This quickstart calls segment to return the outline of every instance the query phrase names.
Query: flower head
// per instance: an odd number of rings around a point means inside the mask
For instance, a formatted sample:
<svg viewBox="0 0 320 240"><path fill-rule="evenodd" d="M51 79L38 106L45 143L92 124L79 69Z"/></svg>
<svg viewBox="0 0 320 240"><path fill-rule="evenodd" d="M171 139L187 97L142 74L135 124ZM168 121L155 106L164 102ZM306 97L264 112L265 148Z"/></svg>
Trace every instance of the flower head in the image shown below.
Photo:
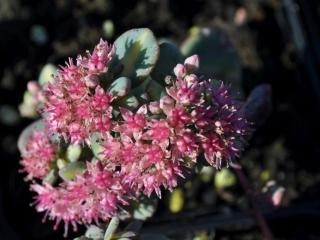
<svg viewBox="0 0 320 240"><path fill-rule="evenodd" d="M56 159L56 155L58 151L58 146L51 143L49 138L44 132L40 131L35 131L30 137L27 143L26 151L22 153L22 158L21 162L22 168L21 172L25 172L28 174L25 180L31 180L35 178L42 178L46 176L50 170L50 163Z"/></svg>
<svg viewBox="0 0 320 240"><path fill-rule="evenodd" d="M63 136L68 141L69 139L73 143L80 143L89 137L92 132L99 132L103 134L110 129L111 125L110 121L112 108L111 104L113 97L110 93L106 92L96 83L97 75L106 72L114 51L112 46L108 45L108 43L101 40L94 50L92 54L88 54L88 57L78 56L76 64L71 58L64 68L63 66L59 71L53 83L49 83L44 90L44 95L47 100L41 111L46 115L45 119L48 123L48 127L51 133L57 133Z"/></svg>
<svg viewBox="0 0 320 240"><path fill-rule="evenodd" d="M69 224L73 225L75 232L77 228L77 224L89 224L94 223L98 224L100 220L106 221L116 214L118 206L121 204L127 204L126 195L125 197L126 190L120 182L119 177L114 173L104 168L98 161L94 163L87 163L87 170L82 174L77 175L76 180L61 183L58 187L54 187L48 184L32 184L31 189L37 193L35 199L36 209L40 212L46 212L46 216L51 220L56 220L56 228L60 222L63 221L65 226L65 234L67 233Z"/></svg>

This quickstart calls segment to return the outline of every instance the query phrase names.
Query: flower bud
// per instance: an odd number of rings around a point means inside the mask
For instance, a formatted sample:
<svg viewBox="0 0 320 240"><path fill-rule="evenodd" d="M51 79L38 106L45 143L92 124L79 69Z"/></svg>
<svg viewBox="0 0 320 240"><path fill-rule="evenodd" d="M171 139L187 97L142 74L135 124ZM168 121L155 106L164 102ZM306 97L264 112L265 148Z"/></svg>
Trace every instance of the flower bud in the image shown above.
<svg viewBox="0 0 320 240"><path fill-rule="evenodd" d="M193 55L187 58L184 63L187 73L191 73L198 69L199 67L199 59L198 55L194 54L196 55Z"/></svg>
<svg viewBox="0 0 320 240"><path fill-rule="evenodd" d="M185 78L186 83L187 81L188 87L189 87L197 83L198 81L198 77L194 74L189 74L191 75L187 75Z"/></svg>
<svg viewBox="0 0 320 240"><path fill-rule="evenodd" d="M35 81L29 81L27 84L27 88L29 92L33 95L35 95L40 91L40 87L38 83Z"/></svg>
<svg viewBox="0 0 320 240"><path fill-rule="evenodd" d="M167 96L165 96L160 99L160 107L163 111L166 115L167 114L171 111L174 106L174 101L171 97Z"/></svg>
<svg viewBox="0 0 320 240"><path fill-rule="evenodd" d="M153 101L155 102L150 102L148 106L149 110L152 114L157 114L161 113L161 110L159 102Z"/></svg>
<svg viewBox="0 0 320 240"><path fill-rule="evenodd" d="M174 72L177 78L181 79L186 75L186 71L185 66L181 64L177 64L174 69Z"/></svg>

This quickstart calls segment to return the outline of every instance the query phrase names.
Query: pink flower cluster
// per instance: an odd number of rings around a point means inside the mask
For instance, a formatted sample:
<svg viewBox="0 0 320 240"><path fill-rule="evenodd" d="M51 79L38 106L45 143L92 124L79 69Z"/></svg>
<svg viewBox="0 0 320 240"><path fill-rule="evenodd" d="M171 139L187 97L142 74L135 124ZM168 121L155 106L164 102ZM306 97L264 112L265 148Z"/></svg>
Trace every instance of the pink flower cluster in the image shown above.
<svg viewBox="0 0 320 240"><path fill-rule="evenodd" d="M200 80L198 76L193 73L199 66L199 58L195 55L186 59L184 64L179 64L174 68L175 78L167 89L168 96L163 97L160 101L141 106L135 114L126 109L120 108L121 119L113 124L113 128L104 140L103 162L112 167L120 166L120 173L123 177L122 181L137 192L142 192L148 196L154 191L161 198L161 187L171 190L177 186L177 176L183 177L184 170L195 165L202 154L209 164L220 170L224 160L227 166L240 152L244 143L244 137L248 131L247 123L240 112L236 103L230 96L227 88L222 83L215 89L208 80Z"/></svg>
<svg viewBox="0 0 320 240"><path fill-rule="evenodd" d="M41 178L45 177L48 173L50 169L50 164L56 160L58 149L57 145L51 143L49 137L44 133L40 131L36 131L31 135L27 144L25 152L22 153L22 158L21 163L22 167L21 171L28 174L25 180L31 180L35 178Z"/></svg>
<svg viewBox="0 0 320 240"><path fill-rule="evenodd" d="M81 143L88 138L91 133L96 132L103 134L111 129L111 102L113 98L110 93L106 93L98 83L99 74L107 72L109 63L114 53L113 47L101 40L94 50L92 54L88 54L88 57L77 56L76 65L71 58L65 67L61 67L53 83L48 84L44 91L44 96L47 100L43 107L42 111L46 116L45 118L48 124L50 133L57 133L62 135L66 141L70 141L73 143Z"/></svg>
<svg viewBox="0 0 320 240"><path fill-rule="evenodd" d="M69 224L73 225L73 230L77 232L77 224L90 224L94 223L98 224L100 220L106 221L116 214L119 205L127 204L127 201L123 197L126 190L119 180L119 177L114 173L109 171L102 166L100 162L87 162L87 171L83 174L77 175L76 179L72 181L64 182L59 185L54 187L47 183L42 185L38 184L31 185L31 189L38 194L35 198L36 200L36 209L40 212L46 211L45 219L47 217L51 220L55 220L56 224L54 228L56 229L62 220L64 223L66 236Z"/></svg>
<svg viewBox="0 0 320 240"><path fill-rule="evenodd" d="M162 189L172 190L177 186L178 176L183 177L186 171L194 166L202 156L216 169L220 169L223 164L227 165L239 155L245 142L244 138L248 133L248 125L240 109L239 105L230 95L227 87L220 82L216 88L212 81L201 78L195 73L200 65L197 54L187 58L183 64L178 64L173 70L174 76L166 90L168 95L157 101L142 105L134 112L122 107L116 106L111 93L103 89L98 80L99 75L108 71L108 65L113 55L113 47L101 40L94 51L86 57L78 57L75 65L71 59L66 67L61 68L53 83L48 84L43 93L46 100L42 110L48 126L49 135L56 134L63 137L67 144L79 143L93 147L92 133L100 135L99 143L103 150L99 154L99 160L87 161L87 169L82 174L78 174L74 180L60 183L56 186L45 184L32 184L32 190L36 192L36 207L38 211L45 211L47 216L58 224L63 221L66 227L71 223L75 229L77 224L89 224L101 220L105 221L116 214L119 207L140 194L150 196L154 191L160 198ZM42 178L48 173L50 161L56 161L57 146L50 143L45 133L36 133L29 141L26 154L22 159L23 171L28 172L28 179ZM112 115L113 107L120 111L119 115Z"/></svg>

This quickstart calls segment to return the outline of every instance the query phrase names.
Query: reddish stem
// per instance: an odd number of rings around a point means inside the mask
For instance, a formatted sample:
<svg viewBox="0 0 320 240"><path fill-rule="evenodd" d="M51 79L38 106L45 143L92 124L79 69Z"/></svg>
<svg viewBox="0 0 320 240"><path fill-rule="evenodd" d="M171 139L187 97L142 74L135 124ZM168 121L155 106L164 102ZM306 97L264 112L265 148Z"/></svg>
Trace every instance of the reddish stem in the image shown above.
<svg viewBox="0 0 320 240"><path fill-rule="evenodd" d="M237 175L241 185L244 190L250 201L258 224L266 240L273 240L274 238L272 234L260 209L258 205L255 200L252 187L247 178L240 167L234 167L234 171L235 171Z"/></svg>

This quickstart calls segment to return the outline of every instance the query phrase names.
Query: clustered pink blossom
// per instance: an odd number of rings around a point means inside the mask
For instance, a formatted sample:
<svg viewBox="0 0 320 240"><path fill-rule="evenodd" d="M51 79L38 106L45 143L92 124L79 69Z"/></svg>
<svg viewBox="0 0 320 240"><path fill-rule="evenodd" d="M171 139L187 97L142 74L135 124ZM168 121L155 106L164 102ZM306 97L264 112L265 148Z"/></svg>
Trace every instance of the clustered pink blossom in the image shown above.
<svg viewBox="0 0 320 240"><path fill-rule="evenodd" d="M57 186L33 184L31 189L36 192L36 207L38 211L45 211L47 216L57 222L63 221L66 227L71 223L75 229L77 224L89 224L101 220L105 221L117 214L118 207L141 194L149 196L154 192L161 198L161 189L173 190L177 186L178 176L183 177L188 169L192 168L203 156L209 164L217 169L232 162L240 153L245 142L244 138L248 133L248 125L240 109L240 105L231 96L227 87L221 83L216 86L209 80L204 79L196 74L200 62L197 54L187 58L183 64L178 64L173 70L174 76L166 89L167 95L156 101L141 106L135 112L119 106L119 115L112 115L114 95L103 89L97 80L98 75L108 71L108 65L113 55L113 47L102 40L88 57L77 57L76 65L72 60L59 70L54 82L48 84L44 91L46 102L42 109L50 134L57 134L63 137L66 143L92 144L91 133L98 133L100 137L99 143L102 147L99 159L87 163L87 170L71 181L61 183ZM29 177L43 177L48 171L47 165L52 159L54 149L45 154L32 155L38 151L32 137L29 144L33 146L30 155L21 160ZM38 135L36 139L43 138L45 142L47 137ZM33 161L36 171L31 167ZM40 152L47 148L43 147Z"/></svg>
<svg viewBox="0 0 320 240"><path fill-rule="evenodd" d="M231 161L237 157L244 143L244 136L248 130L247 124L240 111L237 103L231 98L226 85L220 84L217 88L213 88L209 80L201 80L193 72L198 68L199 62L198 57L194 55L186 59L185 64L179 64L174 68L175 78L167 89L168 96L163 97L158 104L152 102L148 105L143 105L134 113L126 109L120 108L121 120L114 123L109 135L104 139L103 162L114 167L120 166L120 172L123 176L123 183L127 184L137 192L142 192L148 196L154 191L161 198L161 187L171 190L177 186L177 176L183 177L184 169L192 167L202 154L208 163L219 170L222 166L224 160L227 166Z"/></svg>
<svg viewBox="0 0 320 240"><path fill-rule="evenodd" d="M88 57L78 56L75 63L71 58L65 67L61 67L53 83L48 84L44 91L44 95L47 100L42 110L46 114L45 118L48 124L50 133L57 133L63 136L67 141L69 140L73 143L81 143L90 136L91 133L96 132L103 134L111 129L111 103L113 99L112 94L105 91L98 83L98 79L99 75L108 71L108 65L114 53L113 47L106 42L101 40L94 50L92 54L88 54Z"/></svg>
<svg viewBox="0 0 320 240"><path fill-rule="evenodd" d="M28 174L25 180L31 180L35 178L42 178L46 176L50 170L50 163L56 160L56 156L58 151L58 146L51 143L49 137L44 133L40 131L35 131L30 137L25 150L22 154L22 158L21 162L22 168L21 172L25 172Z"/></svg>
<svg viewBox="0 0 320 240"><path fill-rule="evenodd" d="M73 226L74 231L77 231L77 224L90 224L94 223L98 224L100 220L106 221L115 215L119 204L123 205L127 204L127 200L123 198L124 194L126 190L119 180L119 177L114 173L109 171L102 166L100 162L87 163L87 169L84 174L77 175L75 180L61 183L59 186L54 187L47 183L42 185L38 184L31 185L31 189L38 194L35 198L36 200L36 209L40 212L46 212L45 218L56 221L55 229L57 228L60 222L63 221L65 228L65 234L67 233L69 224Z"/></svg>

